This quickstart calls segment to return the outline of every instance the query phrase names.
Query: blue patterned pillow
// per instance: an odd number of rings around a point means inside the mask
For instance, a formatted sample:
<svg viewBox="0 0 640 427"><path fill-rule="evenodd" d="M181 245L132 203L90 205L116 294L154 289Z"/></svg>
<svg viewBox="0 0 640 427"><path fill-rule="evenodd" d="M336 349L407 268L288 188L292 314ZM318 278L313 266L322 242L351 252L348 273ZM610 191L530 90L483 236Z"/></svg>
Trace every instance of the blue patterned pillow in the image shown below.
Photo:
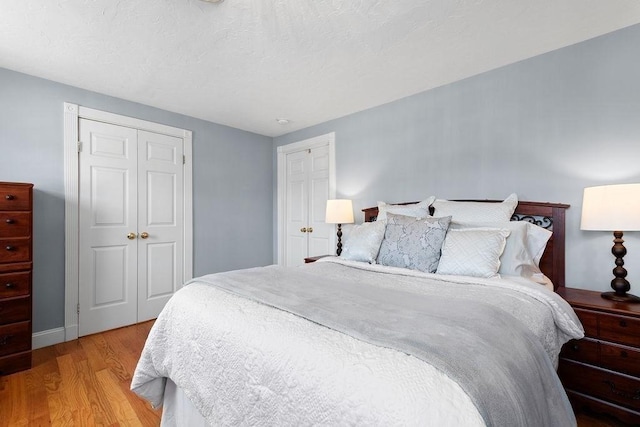
<svg viewBox="0 0 640 427"><path fill-rule="evenodd" d="M385 234L379 252L377 262L382 265L406 268L432 273L436 271L441 254L441 249L452 217L445 217L437 218L433 217L423 218L417 218L387 213L387 222Z"/></svg>

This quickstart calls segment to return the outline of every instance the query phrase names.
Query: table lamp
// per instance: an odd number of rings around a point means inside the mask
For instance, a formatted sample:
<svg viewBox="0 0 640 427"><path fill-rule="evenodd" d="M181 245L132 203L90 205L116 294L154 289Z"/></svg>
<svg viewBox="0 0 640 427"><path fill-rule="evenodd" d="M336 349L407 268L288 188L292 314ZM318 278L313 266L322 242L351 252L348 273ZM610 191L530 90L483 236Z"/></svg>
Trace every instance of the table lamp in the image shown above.
<svg viewBox="0 0 640 427"><path fill-rule="evenodd" d="M354 222L352 201L347 199L333 199L331 200L327 200L325 222L331 224L337 224L337 249L336 254L340 256L342 249L341 239L342 235L341 225Z"/></svg>
<svg viewBox="0 0 640 427"><path fill-rule="evenodd" d="M623 258L627 251L623 244L623 231L640 231L640 184L619 184L584 188L581 222L581 230L613 231L614 239L614 244L611 251L615 258L614 278L610 284L614 292L605 292L600 295L604 298L617 301L639 303L640 298L627 293L630 289L630 284L625 278L628 272L624 267Z"/></svg>

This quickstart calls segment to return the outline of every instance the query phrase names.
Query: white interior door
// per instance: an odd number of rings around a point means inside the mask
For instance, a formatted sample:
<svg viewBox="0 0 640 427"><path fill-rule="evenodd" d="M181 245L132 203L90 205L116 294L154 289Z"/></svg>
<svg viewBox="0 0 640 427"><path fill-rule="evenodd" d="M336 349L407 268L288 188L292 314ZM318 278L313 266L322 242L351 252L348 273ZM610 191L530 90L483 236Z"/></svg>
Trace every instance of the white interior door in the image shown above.
<svg viewBox="0 0 640 427"><path fill-rule="evenodd" d="M295 266L304 264L304 257L335 253L331 249L331 237L332 225L325 224L325 216L326 202L329 198L329 178L330 174L329 149L328 145L286 154L286 244L285 253L286 265Z"/></svg>
<svg viewBox="0 0 640 427"><path fill-rule="evenodd" d="M79 334L84 335L136 323L137 316L137 240L127 235L137 232L137 133L134 129L81 119L79 123L79 135L84 145L80 153L79 232Z"/></svg>
<svg viewBox="0 0 640 427"><path fill-rule="evenodd" d="M139 210L138 228L139 232L138 249L138 322L156 318L168 300L182 283L183 223L183 162L182 139L144 131L138 131L138 200Z"/></svg>
<svg viewBox="0 0 640 427"><path fill-rule="evenodd" d="M155 318L184 279L182 256L184 249L183 139L179 138L80 118L79 136L83 144L79 159L80 166L79 195L80 201L79 224L79 336L90 334Z"/></svg>

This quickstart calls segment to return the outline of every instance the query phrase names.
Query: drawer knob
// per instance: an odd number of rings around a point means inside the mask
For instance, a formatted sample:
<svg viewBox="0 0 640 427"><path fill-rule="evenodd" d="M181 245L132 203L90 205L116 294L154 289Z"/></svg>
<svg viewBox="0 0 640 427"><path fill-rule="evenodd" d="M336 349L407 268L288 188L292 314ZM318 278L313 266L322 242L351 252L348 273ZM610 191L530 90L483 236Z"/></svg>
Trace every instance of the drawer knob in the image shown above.
<svg viewBox="0 0 640 427"><path fill-rule="evenodd" d="M15 196L11 194L7 194L5 197L6 200L14 200L15 198Z"/></svg>
<svg viewBox="0 0 640 427"><path fill-rule="evenodd" d="M572 347L573 350L575 351L579 351L580 349L580 348L579 344L575 343L574 343Z"/></svg>
<svg viewBox="0 0 640 427"><path fill-rule="evenodd" d="M7 335L0 337L0 346L4 346L8 344L9 340L14 336L11 335Z"/></svg>
<svg viewBox="0 0 640 427"><path fill-rule="evenodd" d="M622 327L627 327L627 323L626 320L620 320L619 324L621 328Z"/></svg>
<svg viewBox="0 0 640 427"><path fill-rule="evenodd" d="M640 390L637 390L633 393L631 393L623 391L617 389L615 384L611 381L608 380L602 381L609 386L612 393L618 396L628 399L636 400L640 400Z"/></svg>
<svg viewBox="0 0 640 427"><path fill-rule="evenodd" d="M16 286L12 283L6 283L5 287L11 289L9 288L13 288Z"/></svg>
<svg viewBox="0 0 640 427"><path fill-rule="evenodd" d="M622 358L626 358L628 357L628 353L625 351L621 351L620 353L620 357Z"/></svg>
<svg viewBox="0 0 640 427"><path fill-rule="evenodd" d="M13 246L7 245L5 249L8 251L14 251L15 249L15 247Z"/></svg>
<svg viewBox="0 0 640 427"><path fill-rule="evenodd" d="M14 224L15 222L16 221L10 218L9 218L5 220L6 224Z"/></svg>

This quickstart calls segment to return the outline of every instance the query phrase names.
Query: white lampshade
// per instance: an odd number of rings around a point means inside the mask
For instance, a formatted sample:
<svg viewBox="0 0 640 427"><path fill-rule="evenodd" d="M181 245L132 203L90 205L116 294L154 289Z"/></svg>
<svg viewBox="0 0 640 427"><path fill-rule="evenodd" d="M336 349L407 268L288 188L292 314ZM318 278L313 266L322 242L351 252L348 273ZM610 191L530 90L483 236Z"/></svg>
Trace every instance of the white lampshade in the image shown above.
<svg viewBox="0 0 640 427"><path fill-rule="evenodd" d="M581 230L616 231L640 231L640 184L633 184L609 185L584 188L581 224Z"/></svg>
<svg viewBox="0 0 640 427"><path fill-rule="evenodd" d="M347 199L334 199L332 200L327 200L325 222L332 224L346 224L354 222L353 208L352 201Z"/></svg>

